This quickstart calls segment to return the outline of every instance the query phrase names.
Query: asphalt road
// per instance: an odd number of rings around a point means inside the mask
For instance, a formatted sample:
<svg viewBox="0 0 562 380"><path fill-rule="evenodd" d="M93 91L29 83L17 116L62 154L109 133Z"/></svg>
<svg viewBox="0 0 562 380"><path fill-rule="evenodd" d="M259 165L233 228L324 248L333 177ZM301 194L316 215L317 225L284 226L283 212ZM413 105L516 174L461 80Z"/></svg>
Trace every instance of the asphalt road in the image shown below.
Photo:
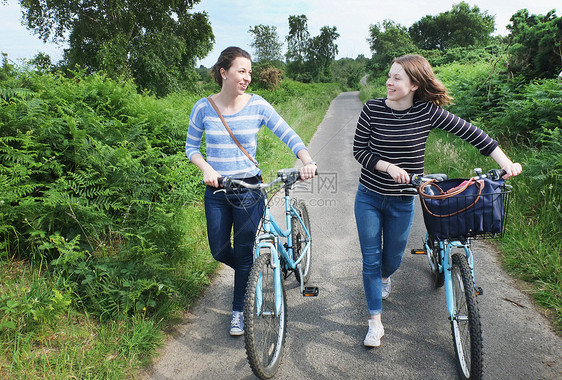
<svg viewBox="0 0 562 380"><path fill-rule="evenodd" d="M319 165L320 176L305 190L295 193L307 202L311 218L313 238L313 251L311 283L320 287L319 297L305 298L300 295L294 276L287 279L288 329L284 358L276 379L456 379L454 350L444 298L444 288L435 289L432 284L425 256L405 255L402 266L393 277L393 290L389 299L383 302L383 321L386 333L379 348L367 349L362 344L367 328L367 312L361 277L361 257L353 212L353 205L360 167L352 157L351 148L356 122L362 105L356 92L340 94L334 101L309 146L312 155ZM484 342L485 377L489 379L562 379L562 339L555 334L528 295L517 289L515 282L500 269L497 255L490 244L477 241L473 246L476 256L477 283L485 290L479 300ZM222 268L199 302L174 330L152 366L145 374L147 379L255 379L247 362L243 337L232 337L228 335L233 277L231 269ZM418 208L407 251L420 247L425 232L420 210Z"/></svg>

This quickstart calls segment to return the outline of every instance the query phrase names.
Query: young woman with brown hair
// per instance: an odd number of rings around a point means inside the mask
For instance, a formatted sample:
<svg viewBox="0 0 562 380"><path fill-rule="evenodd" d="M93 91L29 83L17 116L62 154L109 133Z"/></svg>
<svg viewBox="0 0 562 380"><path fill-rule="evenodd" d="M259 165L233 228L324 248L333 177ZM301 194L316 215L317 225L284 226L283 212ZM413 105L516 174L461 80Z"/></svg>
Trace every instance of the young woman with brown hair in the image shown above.
<svg viewBox="0 0 562 380"><path fill-rule="evenodd" d="M370 100L364 105L357 124L353 147L354 158L362 165L355 203L355 214L363 261L363 280L369 314L369 329L364 341L364 346L378 346L385 331L381 322L382 300L390 294L390 277L400 266L414 216L414 197L403 193L408 186L411 174L422 174L424 169L425 144L430 130L437 128L450 132L472 144L484 155L491 156L506 173L504 179L520 174L522 170L520 163L513 163L498 146L497 142L479 128L441 108L452 101L443 84L436 78L428 61L420 55L407 55L396 58L392 63L386 84L388 97Z"/></svg>

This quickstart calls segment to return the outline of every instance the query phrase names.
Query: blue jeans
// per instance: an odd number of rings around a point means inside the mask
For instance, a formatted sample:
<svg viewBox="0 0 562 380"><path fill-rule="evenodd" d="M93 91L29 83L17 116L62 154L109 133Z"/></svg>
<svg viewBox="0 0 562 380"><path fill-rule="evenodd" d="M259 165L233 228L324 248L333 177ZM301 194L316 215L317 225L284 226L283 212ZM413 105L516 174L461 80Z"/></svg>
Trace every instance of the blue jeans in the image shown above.
<svg viewBox="0 0 562 380"><path fill-rule="evenodd" d="M214 193L217 189L207 186L205 194L205 209L207 224L208 239L212 255L216 260L229 266L235 270L233 302L233 311L243 311L246 285L253 262L253 250L256 232L263 214L264 206L263 198L259 190L251 190L245 189L232 191L227 193L222 192ZM234 237L232 246L231 237L232 230Z"/></svg>
<svg viewBox="0 0 562 380"><path fill-rule="evenodd" d="M371 315L376 315L382 313L382 278L387 278L399 268L407 242L414 215L414 196L385 196L369 190L361 184L359 185L355 201L355 214L363 261L363 281L368 308Z"/></svg>

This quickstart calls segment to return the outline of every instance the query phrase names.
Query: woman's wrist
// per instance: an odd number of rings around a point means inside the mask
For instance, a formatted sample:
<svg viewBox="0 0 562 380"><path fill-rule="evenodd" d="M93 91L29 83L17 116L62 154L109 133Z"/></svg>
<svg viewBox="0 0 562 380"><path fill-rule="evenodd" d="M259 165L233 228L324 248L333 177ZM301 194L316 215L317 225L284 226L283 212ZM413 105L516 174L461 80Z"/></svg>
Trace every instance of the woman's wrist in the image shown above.
<svg viewBox="0 0 562 380"><path fill-rule="evenodd" d="M313 165L317 165L316 161L310 160L312 161L310 161L305 164L304 165L304 166Z"/></svg>
<svg viewBox="0 0 562 380"><path fill-rule="evenodd" d="M388 173L388 171L390 167L390 166L394 165L392 163L388 163L388 164L385 170L384 171Z"/></svg>

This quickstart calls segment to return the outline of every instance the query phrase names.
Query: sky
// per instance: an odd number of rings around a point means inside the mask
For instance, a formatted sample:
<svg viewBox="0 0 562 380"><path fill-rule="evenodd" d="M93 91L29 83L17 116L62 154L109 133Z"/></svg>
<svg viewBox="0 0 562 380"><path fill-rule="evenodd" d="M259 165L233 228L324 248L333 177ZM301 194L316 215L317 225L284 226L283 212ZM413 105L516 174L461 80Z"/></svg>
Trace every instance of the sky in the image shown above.
<svg viewBox="0 0 562 380"><path fill-rule="evenodd" d="M306 15L308 22L308 30L311 36L318 36L322 26L336 27L340 37L335 41L339 52L335 59L347 57L354 58L361 54L370 58L371 54L367 40L369 36L369 26L389 19L407 28L427 15L434 15L451 10L453 4L458 4L462 0L338 0L202 0L194 8L195 12L207 12L215 35L215 45L210 54L198 64L210 67L215 63L221 51L228 46L239 46L253 54L251 46L252 36L248 31L251 27L258 25L276 26L280 42L284 42L283 53L286 47L285 39L288 33L288 17L294 15ZM58 46L52 43L45 44L35 35L24 27L21 22L21 11L18 0L8 0L6 6L0 1L0 51L8 54L8 59L14 62L33 58L39 51L49 54L54 62L62 58L64 46ZM494 16L496 23L495 35L507 35L506 27L512 15L521 9L527 8L530 14L545 14L554 8L558 17L562 16L562 12L560 0L465 0L471 7L476 6Z"/></svg>

